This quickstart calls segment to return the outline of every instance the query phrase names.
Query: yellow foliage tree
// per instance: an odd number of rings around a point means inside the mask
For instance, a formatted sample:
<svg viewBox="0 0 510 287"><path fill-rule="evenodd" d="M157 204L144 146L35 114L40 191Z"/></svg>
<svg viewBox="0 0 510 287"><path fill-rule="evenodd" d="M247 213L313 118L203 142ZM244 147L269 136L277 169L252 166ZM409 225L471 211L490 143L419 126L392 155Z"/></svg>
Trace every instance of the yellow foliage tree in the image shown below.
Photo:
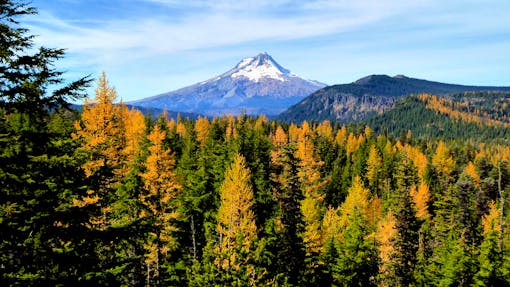
<svg viewBox="0 0 510 287"><path fill-rule="evenodd" d="M337 208L329 207L326 211L323 218L322 223L322 233L323 245L332 240L337 240L340 233L340 222L339 209Z"/></svg>
<svg viewBox="0 0 510 287"><path fill-rule="evenodd" d="M393 242L397 235L396 223L396 219L393 215L391 210L389 210L384 219L379 222L378 227L376 234L376 238L378 242L379 257L381 261L379 265L379 273L383 276L389 272L390 267L391 263L391 259L395 251L395 246L394 248Z"/></svg>
<svg viewBox="0 0 510 287"><path fill-rule="evenodd" d="M333 129L330 122L326 120L326 121L321 122L316 128L317 134L325 138L330 142L333 142Z"/></svg>
<svg viewBox="0 0 510 287"><path fill-rule="evenodd" d="M281 126L278 126L273 137L272 138L271 137L273 146L278 147L280 147L288 143L288 138L285 132Z"/></svg>
<svg viewBox="0 0 510 287"><path fill-rule="evenodd" d="M298 174L301 184L303 188L305 197L313 196L317 201L322 201L323 199L320 189L324 186L325 182L321 181L320 168L324 163L318 159L318 158L315 154L315 148L312 137L312 133L307 123L304 122L299 134L297 143L296 158L300 159Z"/></svg>
<svg viewBox="0 0 510 287"><path fill-rule="evenodd" d="M207 118L205 117L201 117L199 116L195 123L195 127L194 128L196 133L197 139L201 146L204 146L208 138L209 134L210 124Z"/></svg>
<svg viewBox="0 0 510 287"><path fill-rule="evenodd" d="M126 170L124 166L126 157L126 132L122 106L114 105L116 98L116 93L114 88L109 85L104 72L98 80L98 85L96 89L96 97L90 102L86 100L83 109L81 121L75 121L75 126L76 132L72 134L72 137L81 143L81 148L87 155L87 160L82 166L86 176L98 181L97 188L88 190L86 195L79 198L74 198L73 203L75 206L82 207L89 205L95 205L99 208L101 212L91 218L89 227L94 228L98 228L103 230L110 225L110 215L112 208L113 199L108 196L114 186L119 183Z"/></svg>
<svg viewBox="0 0 510 287"><path fill-rule="evenodd" d="M315 148L313 142L313 134L306 120L298 131L296 157L299 161L298 175L301 187L305 198L301 202L301 210L303 214L303 220L305 224L304 239L306 249L308 253L319 253L322 245L321 232L321 204L324 199L324 194L322 194L322 188L325 184L320 175L320 168L323 164L315 154Z"/></svg>
<svg viewBox="0 0 510 287"><path fill-rule="evenodd" d="M171 119L167 122L167 129L169 132L170 133L174 133L176 132L176 128L177 124L175 120L173 118Z"/></svg>
<svg viewBox="0 0 510 287"><path fill-rule="evenodd" d="M238 255L235 251L240 249L246 252L250 250L251 246L256 238L257 229L254 221L255 217L253 211L254 197L250 181L250 173L246 166L244 157L237 153L232 164L227 170L225 174L225 178L220 190L221 204L218 211L218 221L217 228L220 238L220 243L216 250L217 256L216 263L218 267L227 270L231 268L239 269L243 263L239 261Z"/></svg>
<svg viewBox="0 0 510 287"><path fill-rule="evenodd" d="M368 139L372 138L372 137L374 133L372 129L368 126L365 126L364 131L365 137Z"/></svg>
<svg viewBox="0 0 510 287"><path fill-rule="evenodd" d="M379 198L376 193L371 199L367 208L367 213L366 211L367 219L367 226L372 227L376 225L380 220L382 216L382 204L380 198Z"/></svg>
<svg viewBox="0 0 510 287"><path fill-rule="evenodd" d="M235 118L231 115L230 114L227 118L226 138L228 140L229 140L237 138L237 131L235 125Z"/></svg>
<svg viewBox="0 0 510 287"><path fill-rule="evenodd" d="M341 126L343 127L339 130L338 131L335 138L337 144L342 147L344 146L347 139L347 129L345 126Z"/></svg>
<svg viewBox="0 0 510 287"><path fill-rule="evenodd" d="M371 145L369 153L367 160L367 169L366 176L368 180L371 187L377 187L378 180L380 172L381 172L382 164L382 159L376 146L375 145Z"/></svg>
<svg viewBox="0 0 510 287"><path fill-rule="evenodd" d="M126 140L125 147L123 151L125 157L126 163L127 168L131 167L136 159L140 154L140 145L144 137L146 129L145 120L144 116L140 111L133 109L129 110L124 104L121 108L122 110L122 116L124 123L125 138Z"/></svg>
<svg viewBox="0 0 510 287"><path fill-rule="evenodd" d="M256 123L255 121L254 129L258 131L263 131L265 126L267 125L268 121L267 117L264 115L259 115L257 118Z"/></svg>
<svg viewBox="0 0 510 287"><path fill-rule="evenodd" d="M428 211L428 203L430 199L430 194L428 185L423 181L420 184L417 189L414 185L410 191L412 197L415 204L417 213L416 214L417 218L422 219L426 219L430 218L430 215Z"/></svg>
<svg viewBox="0 0 510 287"><path fill-rule="evenodd" d="M349 156L355 152L359 147L359 143L358 139L355 134L351 133L348 136L346 144L346 152L348 156Z"/></svg>
<svg viewBox="0 0 510 287"><path fill-rule="evenodd" d="M181 189L174 172L175 161L172 153L164 148L163 144L166 134L156 125L153 131L147 136L151 144L149 148L149 155L146 161L146 170L140 175L144 181L145 192L141 194L140 199L144 208L141 213L140 217L149 219L155 229L150 234L144 247L146 251L145 258L145 262L147 267L148 281L152 278L157 279L160 273L160 263L162 259L170 251L176 248L176 242L173 233L177 230L173 222L179 215L177 211L177 204L175 200Z"/></svg>
<svg viewBox="0 0 510 287"><path fill-rule="evenodd" d="M176 133L182 138L186 137L187 131L186 127L182 121L178 121L176 128Z"/></svg>
<svg viewBox="0 0 510 287"><path fill-rule="evenodd" d="M369 190L364 187L360 177L356 176L353 181L352 185L349 189L345 200L340 207L340 219L339 223L340 227L344 228L349 225L350 220L357 210L362 216L366 218L369 205Z"/></svg>
<svg viewBox="0 0 510 287"><path fill-rule="evenodd" d="M406 145L404 148L408 158L413 162L417 169L418 175L421 181L423 181L428 163L426 156L417 148L409 145Z"/></svg>
<svg viewBox="0 0 510 287"><path fill-rule="evenodd" d="M299 136L300 130L300 128L294 124L291 124L289 127L289 132L288 130L289 137L289 141L292 142L296 142Z"/></svg>
<svg viewBox="0 0 510 287"><path fill-rule="evenodd" d="M322 250L321 222L321 214L320 205L317 199L313 197L309 196L304 198L301 202L301 209L303 216L303 220L305 224L305 228L303 236L303 240L306 248L307 254L320 253Z"/></svg>
<svg viewBox="0 0 510 287"><path fill-rule="evenodd" d="M391 143L391 141L387 140L384 149L385 156L388 157L392 155L396 152L396 150Z"/></svg>
<svg viewBox="0 0 510 287"><path fill-rule="evenodd" d="M280 157L281 157L282 152L282 148L288 143L288 138L285 132L281 126L278 126L275 131L274 135L271 136L271 140L273 147L270 153L271 153L271 160L273 163L278 162Z"/></svg>
<svg viewBox="0 0 510 287"><path fill-rule="evenodd" d="M395 145L394 148L395 152L396 152L400 151L404 149L404 146L403 146L401 141L399 140L398 140Z"/></svg>
<svg viewBox="0 0 510 287"><path fill-rule="evenodd" d="M81 121L75 122L76 131L73 135L74 138L80 140L83 148L90 154L89 160L82 166L87 176L90 176L104 166L108 166L116 168L122 161L121 151L124 146L124 141L122 115L121 110L119 106L114 105L117 96L114 88L109 85L104 72L98 81L95 99L91 102L86 100L83 109Z"/></svg>
<svg viewBox="0 0 510 287"><path fill-rule="evenodd" d="M497 207L495 202L491 201L489 205L489 212L485 215L484 215L482 219L482 223L484 234L486 234L492 231L500 232L500 211Z"/></svg>
<svg viewBox="0 0 510 287"><path fill-rule="evenodd" d="M467 165L464 171L467 174L472 178L474 183L476 187L480 187L481 180L476 169L475 165L470 161Z"/></svg>
<svg viewBox="0 0 510 287"><path fill-rule="evenodd" d="M432 158L432 163L435 167L438 172L445 176L449 176L451 172L452 172L455 165L455 163L454 159L450 156L450 152L448 148L446 146L443 141L440 141Z"/></svg>

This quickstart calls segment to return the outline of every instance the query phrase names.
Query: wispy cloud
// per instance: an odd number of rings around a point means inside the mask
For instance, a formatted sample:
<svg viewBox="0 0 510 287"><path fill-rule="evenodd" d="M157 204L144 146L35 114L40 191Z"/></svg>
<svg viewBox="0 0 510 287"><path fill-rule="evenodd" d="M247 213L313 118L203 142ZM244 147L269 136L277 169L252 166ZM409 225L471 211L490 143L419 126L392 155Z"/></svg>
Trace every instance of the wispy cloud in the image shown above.
<svg viewBox="0 0 510 287"><path fill-rule="evenodd" d="M474 75L477 71L458 72L460 67L467 67L466 55L470 55L471 70L476 65L484 66L483 59L491 59L492 70L502 73L496 64L510 59L499 47L508 47L510 43L508 29L510 21L506 14L510 6L509 0L453 0L366 0L360 1L342 0L134 0L86 1L68 0L40 1L40 14L28 22L32 31L40 36L35 41L46 46L67 48L68 56L64 61L65 69L96 74L99 70L115 71L120 88L133 97L139 97L142 89L146 96L203 80L223 71L242 57L263 51L275 51L284 56L282 64L292 63L291 69L298 74L302 73L311 78L330 83L338 83L341 77L353 80L351 76L374 72L389 72L431 75L435 74L455 76L470 73ZM489 71L489 67L485 66L478 71Z"/></svg>
<svg viewBox="0 0 510 287"><path fill-rule="evenodd" d="M243 1L225 0L215 1L195 0L187 1L165 0L143 0L171 6L193 6L185 18L180 17L176 20L164 15L141 15L135 18L121 19L113 19L92 27L83 27L71 20L60 19L48 12L43 11L37 20L32 23L32 30L41 36L38 41L62 47L67 47L71 53L86 55L91 61L95 57L119 61L128 60L132 57L143 57L188 50L208 48L254 41L268 40L275 41L307 38L337 33L365 25L408 10L410 5L378 5L379 1L364 1L364 4L350 4L351 1L301 1L275 0ZM295 12L282 15L261 10L270 8L274 11L281 9L291 9ZM192 13L196 7L208 8L209 10ZM125 54L132 54L127 59Z"/></svg>

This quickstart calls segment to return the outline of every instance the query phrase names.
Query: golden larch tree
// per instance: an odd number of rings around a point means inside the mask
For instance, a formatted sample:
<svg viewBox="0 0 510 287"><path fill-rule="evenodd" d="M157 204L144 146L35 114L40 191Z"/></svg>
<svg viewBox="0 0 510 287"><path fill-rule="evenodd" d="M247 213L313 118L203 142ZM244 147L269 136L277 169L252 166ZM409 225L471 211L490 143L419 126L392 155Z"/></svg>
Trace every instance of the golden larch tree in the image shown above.
<svg viewBox="0 0 510 287"><path fill-rule="evenodd" d="M228 140L236 139L237 137L237 130L235 124L235 118L231 115L230 114L227 118L226 138Z"/></svg>
<svg viewBox="0 0 510 287"><path fill-rule="evenodd" d="M376 237L378 244L378 250L380 261L379 268L379 272L382 278L387 278L392 276L391 271L391 261L396 251L393 243L397 235L396 223L396 219L393 215L392 211L390 209L384 218L379 222L378 227L376 233ZM388 286L384 282L381 286Z"/></svg>
<svg viewBox="0 0 510 287"><path fill-rule="evenodd" d="M177 124L175 120L173 118L171 119L167 122L167 129L169 133L176 133L176 128Z"/></svg>
<svg viewBox="0 0 510 287"><path fill-rule="evenodd" d="M280 125L278 125L274 134L271 138L273 146L278 147L278 148L283 146L287 144L288 142L288 138L286 133Z"/></svg>
<svg viewBox="0 0 510 287"><path fill-rule="evenodd" d="M323 246L332 240L337 242L340 231L340 217L338 208L334 208L330 206L326 211L323 218L322 223L322 235L323 243L322 241Z"/></svg>
<svg viewBox="0 0 510 287"><path fill-rule="evenodd" d="M423 181L422 181L418 187L414 186L411 188L410 193L412 197L416 207L416 217L420 219L426 219L430 218L430 214L428 211L429 205L428 205L430 198L430 193L428 185Z"/></svg>
<svg viewBox="0 0 510 287"><path fill-rule="evenodd" d="M275 135L271 135L271 140L273 147L271 150L271 161L274 163L278 162L282 154L282 148L288 143L288 139L287 135L283 129L279 124L274 134Z"/></svg>
<svg viewBox="0 0 510 287"><path fill-rule="evenodd" d="M294 124L292 123L289 127L288 133L289 137L289 141L292 142L296 142L298 139L300 131L300 128Z"/></svg>
<svg viewBox="0 0 510 287"><path fill-rule="evenodd" d="M305 121L298 135L297 144L296 157L300 160L298 174L305 197L311 196L322 202L324 196L321 192L321 188L324 186L325 182L321 180L320 169L324 164L315 153L315 147L313 141L313 135L306 121Z"/></svg>
<svg viewBox="0 0 510 287"><path fill-rule="evenodd" d="M369 190L365 188L359 176L356 176L353 181L352 185L349 189L345 201L341 204L340 209L340 219L339 223L340 227L345 228L350 222L352 217L356 211L366 218L368 210L369 204Z"/></svg>
<svg viewBox="0 0 510 287"><path fill-rule="evenodd" d="M319 201L315 198L311 196L306 196L301 202L301 209L303 216L303 220L305 224L305 228L303 236L303 240L305 245L307 254L309 255L314 253L316 254L322 251L322 246L323 240L321 232L321 207Z"/></svg>
<svg viewBox="0 0 510 287"><path fill-rule="evenodd" d="M443 141L440 141L432 158L432 163L435 167L438 172L445 176L449 176L451 172L452 172L455 165L455 163L454 159L450 156L450 152L449 150Z"/></svg>
<svg viewBox="0 0 510 287"><path fill-rule="evenodd" d="M501 231L499 221L500 214L500 210L499 209L494 201L491 201L489 205L489 209L488 213L484 215L482 219L482 223L484 234L486 234L492 231L500 232Z"/></svg>
<svg viewBox="0 0 510 287"><path fill-rule="evenodd" d="M417 169L418 175L421 181L425 180L424 179L428 163L426 156L417 148L406 144L404 148L408 158L413 162Z"/></svg>
<svg viewBox="0 0 510 287"><path fill-rule="evenodd" d="M367 165L366 178L368 179L370 187L374 188L377 187L378 180L380 172L381 172L382 164L382 158L380 155L379 151L375 145L371 145L369 153L367 160Z"/></svg>
<svg viewBox="0 0 510 287"><path fill-rule="evenodd" d="M347 130L346 126L342 126L342 128L338 130L338 131L335 138L337 144L342 147L344 146L347 139Z"/></svg>
<svg viewBox="0 0 510 287"><path fill-rule="evenodd" d="M358 139L354 133L350 133L347 138L346 146L346 150L347 156L349 156L353 154L358 148L359 147L358 143Z"/></svg>
<svg viewBox="0 0 510 287"><path fill-rule="evenodd" d="M82 150L87 158L82 166L86 177L97 182L96 187L88 190L86 195L79 198L73 198L74 206L82 207L94 204L101 212L90 218L90 227L104 230L110 223L110 214L112 210L112 203L116 200L109 195L115 186L120 182L125 171L125 156L124 152L126 144L125 125L121 107L114 104L117 96L114 88L109 85L104 72L98 80L98 85L95 92L96 96L91 102L85 99L81 120L75 122L75 132L71 136L80 142Z"/></svg>
<svg viewBox="0 0 510 287"><path fill-rule="evenodd" d="M315 154L315 147L313 141L313 134L306 120L298 131L296 156L299 160L299 164L298 175L304 198L301 202L301 209L305 226L305 230L303 236L306 248L308 253L316 253L320 251L322 245L321 232L321 204L324 199L324 195L321 191L326 182L320 178L320 168L323 164Z"/></svg>
<svg viewBox="0 0 510 287"><path fill-rule="evenodd" d="M239 259L237 252L238 250L249 251L256 237L257 228L255 224L255 218L253 210L254 200L253 191L250 182L250 172L246 165L244 156L237 154L232 165L225 171L225 178L221 186L220 193L221 203L218 211L217 220L218 220L217 229L220 238L219 245L216 249L217 256L216 263L218 267L227 270L231 268L239 269L243 263Z"/></svg>
<svg viewBox="0 0 510 287"><path fill-rule="evenodd" d="M195 123L195 127L194 127L196 134L197 139L201 146L204 146L209 136L210 123L206 117L201 117L199 116Z"/></svg>
<svg viewBox="0 0 510 287"><path fill-rule="evenodd" d="M182 138L184 138L187 134L187 129L183 122L179 120L176 127L176 133Z"/></svg>
<svg viewBox="0 0 510 287"><path fill-rule="evenodd" d="M266 116L264 115L259 115L257 118L256 123L255 121L254 129L258 131L263 131L266 126L267 126L268 120Z"/></svg>
<svg viewBox="0 0 510 287"><path fill-rule="evenodd" d="M146 129L145 119L143 115L140 111L133 109L130 110L124 105L121 106L122 112L122 116L124 124L125 140L126 138L125 147L123 152L126 162L126 166L127 168L131 167L134 162L139 155L141 151L140 146L144 138L145 133Z"/></svg>
<svg viewBox="0 0 510 287"><path fill-rule="evenodd" d="M475 185L475 186L479 188L480 187L481 179L478 173L474 164L470 161L467 165L464 171L467 174L472 178Z"/></svg>
<svg viewBox="0 0 510 287"><path fill-rule="evenodd" d="M376 226L376 224L380 221L383 214L382 211L382 203L379 197L378 197L376 193L370 200L369 204L367 208L367 214L366 212L367 218L367 226L370 228Z"/></svg>
<svg viewBox="0 0 510 287"><path fill-rule="evenodd" d="M176 199L181 189L174 171L175 160L171 151L164 148L164 141L166 134L156 125L151 133L147 137L150 142L149 155L146 161L146 169L140 175L144 181L145 192L141 194L140 199L144 207L140 215L140 217L149 219L152 224L153 229L150 233L144 246L146 251L145 257L145 261L147 268L147 280L157 280L160 273L160 263L163 257L167 256L168 252L176 248L176 241L174 235L176 229L174 221L178 216Z"/></svg>
<svg viewBox="0 0 510 287"><path fill-rule="evenodd" d="M372 138L373 134L374 136L374 132L369 126L365 126L364 131L365 137L368 139Z"/></svg>
<svg viewBox="0 0 510 287"><path fill-rule="evenodd" d="M316 130L317 134L327 139L328 141L329 142L333 142L334 137L333 136L333 129L330 122L331 121L325 121L321 122L317 127Z"/></svg>
<svg viewBox="0 0 510 287"><path fill-rule="evenodd" d="M105 166L116 168L122 161L121 152L124 146L124 140L122 116L120 107L113 104L116 100L117 96L115 89L109 85L104 72L98 80L98 85L95 92L97 97L91 102L85 100L81 120L75 122L76 131L73 135L74 139L79 139L83 148L90 154L89 159L83 166L86 176L90 176L101 168Z"/></svg>

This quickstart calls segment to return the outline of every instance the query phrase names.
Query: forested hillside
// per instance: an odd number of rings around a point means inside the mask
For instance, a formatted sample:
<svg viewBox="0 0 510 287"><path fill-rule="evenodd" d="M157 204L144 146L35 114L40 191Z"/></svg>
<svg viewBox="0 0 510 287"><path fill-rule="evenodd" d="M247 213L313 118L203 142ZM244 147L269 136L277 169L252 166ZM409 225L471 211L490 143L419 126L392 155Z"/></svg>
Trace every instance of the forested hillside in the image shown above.
<svg viewBox="0 0 510 287"><path fill-rule="evenodd" d="M396 102L402 97L414 94L420 94L424 93L438 95L444 95L453 93L491 91L510 91L510 87L468 86L442 83L399 76L391 77L384 75L371 75L349 84L334 85L321 89L307 97L278 116L276 119L289 122L299 123L305 120L312 121L320 121L327 120L339 122L344 124L353 121L360 121L372 116L381 114L386 111L394 107Z"/></svg>
<svg viewBox="0 0 510 287"><path fill-rule="evenodd" d="M66 102L82 97L89 78L67 81L52 65L64 55L62 50L33 47L32 38L15 22L21 16L34 13L29 7L0 1L0 24L4 46L0 47L0 232L0 281L3 286L403 286L509 286L510 274L508 193L510 189L510 146L493 142L469 142L463 140L417 139L410 132L397 139L375 131L368 126L358 129L328 122L291 124L268 121L266 117L226 116L212 119L152 118L117 102L117 93L104 74L98 79L95 95L85 99L82 113L73 112ZM426 103L426 110L464 121L506 127L508 121L505 107L496 118L485 114L485 104L476 106L475 118L466 118L465 109L471 110L471 105L461 105L459 100L422 95L411 100Z"/></svg>
<svg viewBox="0 0 510 287"><path fill-rule="evenodd" d="M394 107L379 115L373 116L361 121L361 125L368 125L380 133L386 133L395 137L401 137L410 130L415 137L429 139L461 140L479 142L493 142L507 143L510 136L510 123L508 103L510 102L510 94L494 92L470 92L466 93L452 94L437 96L427 94L405 97L397 102Z"/></svg>
<svg viewBox="0 0 510 287"><path fill-rule="evenodd" d="M69 171L63 174L50 169L42 187L22 173L18 179L25 193L17 195L11 170L25 170L25 161L15 161L3 166L4 197L2 204L2 229L4 233L2 265L3 282L52 285L62 282L70 284L131 285L289 285L404 286L426 284L478 284L483 286L496 281L500 287L508 281L508 240L506 201L510 183L510 147L494 145L467 145L461 141L445 143L441 141L416 142L411 135L396 142L375 133L368 127L361 131L333 127L329 122L284 126L263 117L254 118L245 116L190 120L151 119L122 105L114 105L116 94L103 75L99 82L95 100L87 101L80 117L76 120L67 113L56 112L44 123L54 134L61 160L53 163ZM3 134L12 135L16 117L8 111L3 111ZM33 164L49 156L44 153L26 161ZM4 156L12 147L2 146ZM64 183L67 188L52 188Z"/></svg>

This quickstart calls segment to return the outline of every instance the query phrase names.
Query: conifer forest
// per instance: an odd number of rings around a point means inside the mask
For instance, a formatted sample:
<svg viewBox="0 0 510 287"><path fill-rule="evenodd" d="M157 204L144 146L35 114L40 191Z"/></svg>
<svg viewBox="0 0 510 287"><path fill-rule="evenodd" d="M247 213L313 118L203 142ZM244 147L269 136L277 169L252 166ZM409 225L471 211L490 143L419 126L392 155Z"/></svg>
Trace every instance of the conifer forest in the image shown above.
<svg viewBox="0 0 510 287"><path fill-rule="evenodd" d="M86 77L73 81L54 66L64 55L64 49L36 48L31 34L20 21L37 11L16 1L4 0L0 5L0 285L5 286L510 286L510 228L509 224L510 148L507 141L452 139L414 135L411 130L396 135L367 125L308 121L293 123L274 121L264 116L176 117L147 115L120 102L114 86L104 73L98 80ZM415 98L443 108L451 103L423 93ZM68 102L83 101L82 109L73 109ZM492 128L480 120L475 125L480 130ZM85 90L93 84L96 94L86 95ZM468 117L467 113L453 116L456 122Z"/></svg>

